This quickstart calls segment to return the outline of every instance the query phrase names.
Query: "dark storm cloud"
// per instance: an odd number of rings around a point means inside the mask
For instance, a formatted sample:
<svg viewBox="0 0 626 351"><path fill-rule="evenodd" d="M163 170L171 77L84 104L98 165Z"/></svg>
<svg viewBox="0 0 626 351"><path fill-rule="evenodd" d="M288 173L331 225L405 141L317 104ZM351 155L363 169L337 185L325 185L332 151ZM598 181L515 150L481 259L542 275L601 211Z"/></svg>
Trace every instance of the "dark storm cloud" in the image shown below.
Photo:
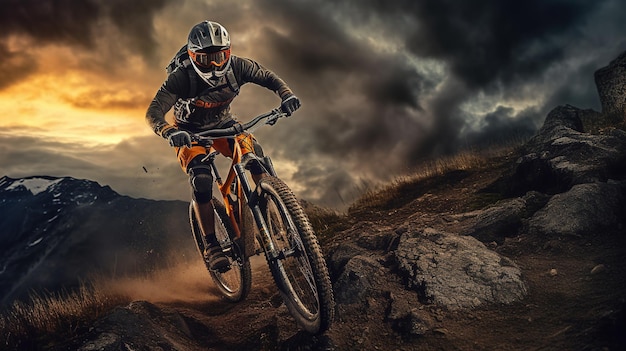
<svg viewBox="0 0 626 351"><path fill-rule="evenodd" d="M93 27L103 13L103 7L96 1L78 1L56 0L49 1L19 0L2 0L3 10L0 14L0 32L3 37L13 34L25 35L35 39L35 44L47 44L57 42L88 47L92 46Z"/></svg>
<svg viewBox="0 0 626 351"><path fill-rule="evenodd" d="M470 132L465 137L466 143L482 148L498 145L515 145L533 136L536 130L536 124L534 120L537 115L537 111L530 109L524 111L516 115L514 109L500 106L493 112L485 115L483 124L479 131Z"/></svg>
<svg viewBox="0 0 626 351"><path fill-rule="evenodd" d="M272 62L287 79L289 84L297 88L299 93L317 108L316 119L323 118L323 123L310 122L309 129L314 131L312 144L338 156L357 149L366 152L379 147L388 147L393 136L420 129L419 122L414 120L415 113L422 110L421 93L436 83L408 66L405 58L388 53L379 53L363 43L354 39L340 22L330 20L328 13L333 11L319 2L266 2L262 8L269 14L278 14L278 21L289 29L287 33L265 29L270 52L280 52L281 56L260 59ZM350 99L355 96L359 97L358 107ZM328 109L328 105L335 105L337 109ZM291 137L301 139L301 135ZM308 152L300 148L298 152Z"/></svg>
<svg viewBox="0 0 626 351"><path fill-rule="evenodd" d="M11 52L0 42L0 90L22 79L32 71L32 66L27 62L31 59L28 54L27 55Z"/></svg>
<svg viewBox="0 0 626 351"><path fill-rule="evenodd" d="M578 1L547 1L541 0L512 2L492 0L479 2L433 1L415 2L416 6L415 13L419 18L420 25L409 39L411 50L419 55L443 59L451 63L453 72L472 87L481 87L498 80L504 82L517 78L523 79L528 75L539 74L554 61L562 58L567 39L560 36L569 36L570 30L575 29L600 2Z"/></svg>
<svg viewBox="0 0 626 351"><path fill-rule="evenodd" d="M325 11L321 10L316 2L297 2L286 7L281 4L274 9L277 3L267 1L265 9L269 13L275 12L282 13L289 29L287 34L267 30L266 35L273 52L282 54L279 58L274 58L270 61L278 60L287 65L287 69L306 76L310 85L324 92L338 96L354 86L345 85L345 79L357 79L360 90L367 97L369 102L380 105L399 104L419 108L419 94L423 84L428 81L414 70L408 69L402 59L394 55L376 53L369 47L349 36L345 28L339 23L329 20Z"/></svg>
<svg viewBox="0 0 626 351"><path fill-rule="evenodd" d="M158 11L164 7L169 0L140 0L134 1L114 0L2 0L0 4L4 9L0 14L0 32L3 37L14 34L26 35L34 39L34 45L41 44L58 43L81 46L87 48L92 48L96 38L102 34L99 30L98 26L102 25L102 20L109 19L124 33L134 38L134 43L141 53L147 54L152 53L155 42L153 35L152 16Z"/></svg>
<svg viewBox="0 0 626 351"><path fill-rule="evenodd" d="M494 0L466 1L442 0L401 0L381 2L372 0L320 1L266 1L256 2L262 14L259 28L265 35L261 45L265 53L257 58L275 68L303 99L303 108L298 116L302 130L283 134L280 138L289 148L279 151L293 160L298 160L300 181L313 180L320 169L306 163L317 157L327 157L338 162L323 169L339 187L348 179L357 180L359 173L381 176L418 165L425 158L454 152L472 142L483 144L493 142L500 135L518 135L523 138L534 132L550 109L564 103L588 105L597 101L592 73L624 50L624 21L616 14L626 12L626 5L614 0L589 1L537 0L515 2ZM437 74L415 68L421 61L440 62L445 72ZM479 114L466 108L489 98L492 105ZM334 172L334 167L343 167L347 172ZM508 99L504 105L497 103L498 98Z"/></svg>
<svg viewBox="0 0 626 351"><path fill-rule="evenodd" d="M9 84L10 80L5 75L24 65L35 67L42 57L30 57L31 48L52 44L73 46L78 49L94 49L97 42L105 35L102 26L108 21L118 28L123 37L118 39L127 40L133 52L138 52L148 59L152 58L157 44L153 29L152 20L155 13L164 7L169 0L141 0L137 1L111 0L1 0L0 23L0 61L4 61L14 55L9 50L7 39L14 35L26 37L28 42L22 42L23 47L12 48L18 51L21 61L8 65L4 64L0 65L0 73L3 77L0 86ZM21 77L27 76L28 71L22 72Z"/></svg>
<svg viewBox="0 0 626 351"><path fill-rule="evenodd" d="M357 24L366 33L379 34L392 40L398 39L418 58L436 59L446 64L459 85L465 87L465 94L459 95L460 88L450 86L439 93L451 95L436 97L432 111L436 119L433 139L452 143L463 126L463 116L458 115L457 107L479 91L509 93L518 86L540 78L547 70L567 59L569 54L582 52L571 49L581 44L581 35L590 25L603 27L603 23L588 23L595 13L612 1L586 1L538 0L518 2L486 0L468 2L449 0L409 0L385 2L375 1L345 1L333 5L320 1L276 1L271 11L282 13L282 20L288 22L289 33L272 39L274 49L287 53L283 59L292 67L298 67L312 84L328 84L327 79L320 83L319 78L332 77L329 90L341 99L342 93L334 89L359 89L353 93L366 95L374 113L389 104L413 107L420 111L424 103L420 98L426 90L430 90L434 85L392 53L376 51L346 35L345 23ZM360 87L346 85L345 81L359 76ZM419 144L428 147L426 143Z"/></svg>
<svg viewBox="0 0 626 351"><path fill-rule="evenodd" d="M571 45L589 16L607 1L573 1L551 0L511 1L489 0L471 1L443 0L409 0L388 2L372 1L359 1L359 6L353 15L366 19L374 14L388 18L384 22L394 26L394 18L411 18L406 27L395 26L395 31L404 36L407 48L418 56L440 59L450 64L452 72L471 88L486 86L494 82L507 82L518 79L527 79L542 73L552 62L563 58L566 46Z"/></svg>

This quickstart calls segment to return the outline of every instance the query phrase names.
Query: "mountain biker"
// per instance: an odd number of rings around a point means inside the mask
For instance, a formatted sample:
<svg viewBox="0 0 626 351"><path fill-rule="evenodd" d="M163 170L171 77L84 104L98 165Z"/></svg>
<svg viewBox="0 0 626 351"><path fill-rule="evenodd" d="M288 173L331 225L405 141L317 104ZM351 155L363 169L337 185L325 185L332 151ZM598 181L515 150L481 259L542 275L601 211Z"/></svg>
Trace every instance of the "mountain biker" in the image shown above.
<svg viewBox="0 0 626 351"><path fill-rule="evenodd" d="M240 85L250 82L262 86L275 92L281 99L281 109L289 116L301 106L300 101L283 80L274 73L252 60L231 55L231 44L228 32L221 24L211 21L203 21L192 28L188 36L187 50L191 64L179 66L171 72L154 97L146 113L146 120L156 134L168 140L169 144L174 147L182 169L188 174L192 192L192 203L202 231L206 238L208 245L204 253L211 269L222 270L228 267L228 260L222 251L215 236L214 213L212 199L213 176L210 168L199 161L207 154L207 148L191 140L190 134L216 128L226 128L238 123L230 112L230 104L238 94ZM241 145L242 154L254 153L262 157L262 149L251 133L239 135L236 141ZM216 139L212 146L222 154L228 157L232 156L235 139ZM265 175L260 166L253 164L251 171L254 181L258 182ZM165 119L165 114L174 107L174 124L169 124Z"/></svg>

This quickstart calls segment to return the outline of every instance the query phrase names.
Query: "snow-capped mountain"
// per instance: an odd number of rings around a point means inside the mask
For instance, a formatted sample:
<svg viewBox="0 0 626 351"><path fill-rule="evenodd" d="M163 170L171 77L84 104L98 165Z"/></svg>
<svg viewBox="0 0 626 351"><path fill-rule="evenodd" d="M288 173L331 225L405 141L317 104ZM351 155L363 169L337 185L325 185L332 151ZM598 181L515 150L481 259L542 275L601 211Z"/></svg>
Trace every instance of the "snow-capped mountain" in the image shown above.
<svg viewBox="0 0 626 351"><path fill-rule="evenodd" d="M57 178L44 176L13 179L5 176L0 179L0 306L8 304L17 298L25 298L30 291L48 290L52 291L73 286L95 274L106 275L121 275L142 272L166 263L166 256L172 252L184 254L193 248L187 217L187 203L180 201L160 201L132 198L120 195L107 186L102 186L95 182L67 177Z"/></svg>

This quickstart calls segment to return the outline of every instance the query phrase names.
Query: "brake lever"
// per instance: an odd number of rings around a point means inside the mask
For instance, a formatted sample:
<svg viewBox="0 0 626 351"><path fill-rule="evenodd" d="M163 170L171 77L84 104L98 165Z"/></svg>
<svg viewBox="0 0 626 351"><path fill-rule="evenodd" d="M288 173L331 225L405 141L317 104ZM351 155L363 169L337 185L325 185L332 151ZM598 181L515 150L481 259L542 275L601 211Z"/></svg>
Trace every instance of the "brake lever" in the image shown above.
<svg viewBox="0 0 626 351"><path fill-rule="evenodd" d="M195 142L202 146L207 147L211 147L209 146L213 145L213 139L208 138L200 136L196 134L190 134L190 135L192 142Z"/></svg>
<svg viewBox="0 0 626 351"><path fill-rule="evenodd" d="M273 126L277 121L279 117L277 116L273 116L267 119L266 124L271 125L269 126Z"/></svg>
<svg viewBox="0 0 626 351"><path fill-rule="evenodd" d="M272 126L277 122L279 118L288 116L287 115L287 114L283 112L279 109L275 109L273 114L267 119L266 124Z"/></svg>

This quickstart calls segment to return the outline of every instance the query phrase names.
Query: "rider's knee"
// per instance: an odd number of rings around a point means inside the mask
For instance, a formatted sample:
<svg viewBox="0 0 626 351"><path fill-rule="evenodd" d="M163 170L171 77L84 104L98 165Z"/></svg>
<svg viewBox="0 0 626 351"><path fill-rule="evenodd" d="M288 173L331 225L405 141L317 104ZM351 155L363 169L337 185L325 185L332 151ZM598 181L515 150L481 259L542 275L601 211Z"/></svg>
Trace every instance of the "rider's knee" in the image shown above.
<svg viewBox="0 0 626 351"><path fill-rule="evenodd" d="M212 197L213 178L210 167L205 166L197 166L189 169L190 182L193 192L193 199L199 203L206 203L210 201Z"/></svg>

